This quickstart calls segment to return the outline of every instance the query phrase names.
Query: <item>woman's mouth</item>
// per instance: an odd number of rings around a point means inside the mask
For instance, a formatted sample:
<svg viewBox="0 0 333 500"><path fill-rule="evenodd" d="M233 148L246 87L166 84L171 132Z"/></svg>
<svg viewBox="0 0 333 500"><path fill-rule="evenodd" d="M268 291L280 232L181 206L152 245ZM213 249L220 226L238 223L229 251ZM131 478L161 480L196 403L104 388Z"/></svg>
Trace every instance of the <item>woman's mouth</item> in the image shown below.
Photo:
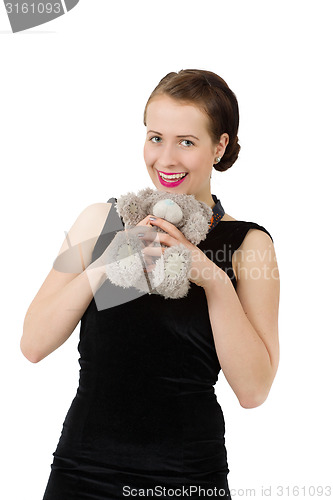
<svg viewBox="0 0 333 500"><path fill-rule="evenodd" d="M175 174L168 174L158 171L157 170L160 182L163 186L170 187L175 187L182 183L187 176L188 173L184 172L179 173Z"/></svg>

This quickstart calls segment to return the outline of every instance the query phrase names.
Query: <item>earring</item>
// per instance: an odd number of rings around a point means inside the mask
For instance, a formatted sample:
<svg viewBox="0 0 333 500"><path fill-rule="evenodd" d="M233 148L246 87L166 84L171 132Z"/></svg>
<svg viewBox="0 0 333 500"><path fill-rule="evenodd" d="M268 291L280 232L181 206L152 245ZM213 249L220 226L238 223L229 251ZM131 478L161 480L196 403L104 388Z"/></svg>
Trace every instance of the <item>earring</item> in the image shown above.
<svg viewBox="0 0 333 500"><path fill-rule="evenodd" d="M216 163L220 162L221 158L222 157L219 157L215 158Z"/></svg>

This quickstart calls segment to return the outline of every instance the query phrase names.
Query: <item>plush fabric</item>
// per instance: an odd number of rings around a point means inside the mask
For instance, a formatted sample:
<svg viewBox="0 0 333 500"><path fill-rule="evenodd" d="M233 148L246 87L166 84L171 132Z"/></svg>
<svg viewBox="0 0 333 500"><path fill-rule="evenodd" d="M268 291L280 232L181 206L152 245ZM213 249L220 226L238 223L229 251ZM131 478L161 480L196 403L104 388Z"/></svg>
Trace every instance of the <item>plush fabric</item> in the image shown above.
<svg viewBox="0 0 333 500"><path fill-rule="evenodd" d="M157 233L164 232L160 227L136 226L140 221L150 214L165 219L174 225L183 233L187 240L195 245L204 240L209 229L213 213L212 209L205 203L195 199L194 195L176 194L146 188L141 190L136 194L132 192L123 195L117 200L116 207L118 214L122 218L126 230L117 233L106 253L105 259L107 263L106 270L108 278L113 284L126 288L134 287L143 292L154 293L162 295L166 298L180 298L187 295L190 283L188 276L191 268L191 250L181 243L171 247L159 242ZM144 247L144 242L137 237L140 232L145 235L150 234L155 240L155 246L165 248L161 256L156 258L154 264L154 269L147 271L141 251Z"/></svg>

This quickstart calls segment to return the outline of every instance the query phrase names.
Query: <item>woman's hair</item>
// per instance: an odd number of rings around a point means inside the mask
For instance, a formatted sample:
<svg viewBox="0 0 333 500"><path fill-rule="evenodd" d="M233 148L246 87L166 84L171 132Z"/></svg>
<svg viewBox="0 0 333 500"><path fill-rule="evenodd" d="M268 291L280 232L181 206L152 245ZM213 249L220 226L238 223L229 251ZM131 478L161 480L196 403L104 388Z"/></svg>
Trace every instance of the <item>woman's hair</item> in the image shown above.
<svg viewBox="0 0 333 500"><path fill-rule="evenodd" d="M214 145L217 145L220 141L220 136L224 133L229 134L229 142L220 163L214 164L214 168L219 171L224 171L231 167L237 159L240 149L238 142L239 112L238 104L236 96L221 77L214 73L209 71L194 69L187 69L177 72L170 72L163 78L160 81L149 97L144 110L144 124L146 127L146 114L148 105L154 97L162 95L167 95L185 104L189 103L196 106L207 115L209 122L208 132Z"/></svg>

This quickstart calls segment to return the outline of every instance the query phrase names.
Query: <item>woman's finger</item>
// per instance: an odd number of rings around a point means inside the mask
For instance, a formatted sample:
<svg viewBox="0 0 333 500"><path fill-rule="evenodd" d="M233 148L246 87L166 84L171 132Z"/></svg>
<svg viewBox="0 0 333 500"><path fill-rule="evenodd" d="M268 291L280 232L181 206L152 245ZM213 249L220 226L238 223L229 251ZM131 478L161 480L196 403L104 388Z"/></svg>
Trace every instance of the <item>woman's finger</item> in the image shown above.
<svg viewBox="0 0 333 500"><path fill-rule="evenodd" d="M151 215L147 215L146 217L139 222L136 226L144 226L151 227L153 226L149 223L151 222L149 218L150 216L151 218Z"/></svg>
<svg viewBox="0 0 333 500"><path fill-rule="evenodd" d="M146 267L147 271L148 272L152 272L154 270L155 266L155 264L151 265L149 265Z"/></svg>
<svg viewBox="0 0 333 500"><path fill-rule="evenodd" d="M153 227L158 227L161 229L172 238L172 239L180 242L187 241L185 237L181 231L174 225L168 221L162 218L156 217L151 218L153 219L149 218L150 222ZM159 232L158 234L164 234Z"/></svg>
<svg viewBox="0 0 333 500"><path fill-rule="evenodd" d="M158 232L153 229L152 230L145 232L145 234L141 237L139 237L140 239L145 241L147 244L151 245L155 242L156 246L160 246L161 243L167 246L174 246L180 243L179 242L179 241L167 233Z"/></svg>
<svg viewBox="0 0 333 500"><path fill-rule="evenodd" d="M143 257L145 258L146 267L151 265L155 263L154 262L153 258L149 256L147 256Z"/></svg>
<svg viewBox="0 0 333 500"><path fill-rule="evenodd" d="M145 256L157 256L157 257L161 256L164 251L165 251L165 247L160 247L146 246L148 247L144 247L141 251Z"/></svg>

